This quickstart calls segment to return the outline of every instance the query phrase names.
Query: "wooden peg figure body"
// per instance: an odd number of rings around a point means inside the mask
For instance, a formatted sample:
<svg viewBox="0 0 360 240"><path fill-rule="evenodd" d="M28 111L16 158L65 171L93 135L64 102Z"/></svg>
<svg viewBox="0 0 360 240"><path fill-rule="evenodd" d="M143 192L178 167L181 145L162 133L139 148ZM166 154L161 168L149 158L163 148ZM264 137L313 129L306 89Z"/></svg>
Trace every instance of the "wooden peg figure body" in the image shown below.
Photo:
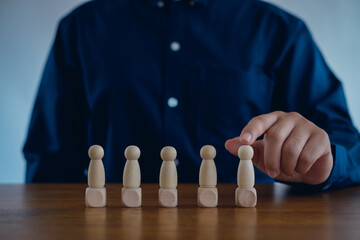
<svg viewBox="0 0 360 240"><path fill-rule="evenodd" d="M216 151L214 147L210 145L206 145L200 150L200 154L203 160L200 167L199 176L199 183L200 187L198 189L198 206L203 207L216 207L218 203L218 193L216 185L217 185L217 173L215 164L214 159L216 155Z"/></svg>
<svg viewBox="0 0 360 240"><path fill-rule="evenodd" d="M175 148L168 146L162 149L160 155L163 161L161 166L159 180L160 189L159 190L159 205L162 207L176 207L178 202L177 193L177 182L178 184L177 175L177 171L176 166L174 160L176 159L177 153Z"/></svg>
<svg viewBox="0 0 360 240"><path fill-rule="evenodd" d="M238 149L238 154L240 161L238 168L238 174L237 178L238 186L235 193L235 202L238 207L255 207L257 202L257 195L256 190L254 187L254 179L255 181L253 162L252 164L253 151L252 147L247 145L243 145Z"/></svg>
<svg viewBox="0 0 360 240"><path fill-rule="evenodd" d="M103 164L102 159L104 155L104 151L102 147L98 145L94 145L89 148L88 154L91 160L89 165L88 172L88 187L85 194L85 200L86 206L91 207L104 207L106 204L106 197L105 178L105 173Z"/></svg>
<svg viewBox="0 0 360 240"><path fill-rule="evenodd" d="M123 175L122 201L122 204L126 207L140 207L142 202L142 194L140 186L141 182L141 176L140 167L138 161L141 153L139 148L136 146L128 146L125 150L124 156L127 160L124 168Z"/></svg>

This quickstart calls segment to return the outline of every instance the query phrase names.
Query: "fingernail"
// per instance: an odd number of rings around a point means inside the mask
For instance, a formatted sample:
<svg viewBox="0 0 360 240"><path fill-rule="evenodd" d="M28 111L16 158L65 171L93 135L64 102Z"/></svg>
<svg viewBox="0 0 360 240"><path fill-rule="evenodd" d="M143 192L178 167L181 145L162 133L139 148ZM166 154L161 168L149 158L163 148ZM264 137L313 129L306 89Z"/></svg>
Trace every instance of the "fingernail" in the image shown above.
<svg viewBox="0 0 360 240"><path fill-rule="evenodd" d="M278 177L276 176L278 175L276 171L270 170L266 172L268 173L268 175L272 178Z"/></svg>
<svg viewBox="0 0 360 240"><path fill-rule="evenodd" d="M252 137L252 134L248 132L243 133L240 137L240 140L244 140L248 142L250 142Z"/></svg>

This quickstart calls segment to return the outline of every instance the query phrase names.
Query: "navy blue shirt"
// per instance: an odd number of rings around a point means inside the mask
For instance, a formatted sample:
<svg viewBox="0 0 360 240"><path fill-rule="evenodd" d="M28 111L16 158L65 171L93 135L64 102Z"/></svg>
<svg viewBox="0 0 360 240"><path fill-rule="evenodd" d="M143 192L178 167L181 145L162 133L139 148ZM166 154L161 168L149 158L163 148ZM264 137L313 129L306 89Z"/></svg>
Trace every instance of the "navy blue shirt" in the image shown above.
<svg viewBox="0 0 360 240"><path fill-rule="evenodd" d="M35 103L24 150L27 163L26 182L85 182L89 161L87 150L91 144L101 144L105 150L104 162L107 182L121 182L125 159L123 153L127 145L136 144L141 150L140 164L143 182L157 182L162 161L159 155L161 148L167 145L174 146L178 152L178 170L179 182L197 182L201 160L199 149L206 144L212 144L217 150L216 163L219 182L235 182L239 160L224 149L224 144L227 139L237 136L251 118L277 110L298 112L329 133L335 163L330 177L324 185L323 189L343 187L360 181L360 137L350 118L341 84L328 67L303 21L270 4L253 0L234 1L198 0L189 1L115 0L102 0L87 3L76 9L61 20L42 78ZM256 182L272 182L270 178L256 169Z"/></svg>

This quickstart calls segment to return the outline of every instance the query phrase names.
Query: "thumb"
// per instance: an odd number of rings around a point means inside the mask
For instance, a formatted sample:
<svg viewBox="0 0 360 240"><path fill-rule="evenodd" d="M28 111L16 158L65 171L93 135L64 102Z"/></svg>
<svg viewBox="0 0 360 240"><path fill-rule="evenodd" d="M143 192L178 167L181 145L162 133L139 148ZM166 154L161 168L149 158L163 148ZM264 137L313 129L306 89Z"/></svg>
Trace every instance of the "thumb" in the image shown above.
<svg viewBox="0 0 360 240"><path fill-rule="evenodd" d="M266 173L265 169L264 160L264 144L263 140L259 140L254 142L251 146L253 147L254 151L254 155L252 160L254 165L260 170L265 173ZM244 145L240 139L238 138L240 137L235 137L235 138L227 140L225 144L225 148L233 155L238 157L238 150L241 145Z"/></svg>
<svg viewBox="0 0 360 240"><path fill-rule="evenodd" d="M227 140L225 143L225 147L229 152L235 156L238 156L238 150L241 145L242 145L239 139L239 137L235 137L235 138Z"/></svg>

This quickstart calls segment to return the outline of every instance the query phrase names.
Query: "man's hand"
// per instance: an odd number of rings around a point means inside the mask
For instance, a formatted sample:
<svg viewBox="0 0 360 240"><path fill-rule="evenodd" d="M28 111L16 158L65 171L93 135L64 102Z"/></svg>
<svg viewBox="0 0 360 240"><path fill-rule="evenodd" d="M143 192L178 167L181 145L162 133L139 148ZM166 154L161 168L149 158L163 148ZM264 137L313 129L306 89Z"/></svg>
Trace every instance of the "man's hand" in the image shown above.
<svg viewBox="0 0 360 240"><path fill-rule="evenodd" d="M237 151L240 146L245 144L250 145L254 148L254 155L253 162L256 167L271 177L281 181L294 182L300 182L314 185L322 183L329 177L333 164L333 160L329 138L326 132L299 114L294 112L288 113L276 111L271 113L258 116L252 119L243 130L240 136L227 141L225 146L228 151L237 156ZM255 141L259 137L264 134L263 140Z"/></svg>

